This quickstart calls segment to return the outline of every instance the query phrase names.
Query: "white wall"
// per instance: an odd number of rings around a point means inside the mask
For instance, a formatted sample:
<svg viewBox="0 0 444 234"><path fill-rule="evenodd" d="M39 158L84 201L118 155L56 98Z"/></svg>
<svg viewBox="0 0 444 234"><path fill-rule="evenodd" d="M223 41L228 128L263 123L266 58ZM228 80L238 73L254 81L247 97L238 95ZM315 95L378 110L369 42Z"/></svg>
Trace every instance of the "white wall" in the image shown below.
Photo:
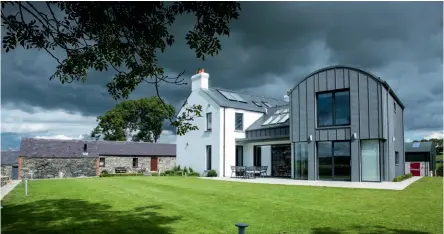
<svg viewBox="0 0 444 234"><path fill-rule="evenodd" d="M206 145L212 145L212 167L219 175L220 169L220 155L221 149L220 138L220 107L205 94L200 90L195 90L190 95L187 100L188 105L202 105L202 117L195 118L192 124L198 126L200 130L189 131L183 136L177 136L176 141L176 150L177 164L182 167L186 166L191 167L197 172L202 173L206 170ZM206 113L212 112L212 131L206 131ZM178 113L180 114L185 110L182 110Z"/></svg>
<svg viewBox="0 0 444 234"><path fill-rule="evenodd" d="M230 177L231 173L231 166L235 166L236 150L236 139L240 139L245 138L245 130L264 114L259 112L254 112L230 108L226 108L225 118L225 173L225 177ZM235 131L235 113L243 113L244 122L242 131ZM223 121L224 109L221 112L221 130L223 127ZM224 170L223 169L223 157L221 157L221 166L220 171ZM224 175L223 173L217 174L222 178ZM223 146L223 142L221 142L221 146ZM221 134L223 135L223 131Z"/></svg>

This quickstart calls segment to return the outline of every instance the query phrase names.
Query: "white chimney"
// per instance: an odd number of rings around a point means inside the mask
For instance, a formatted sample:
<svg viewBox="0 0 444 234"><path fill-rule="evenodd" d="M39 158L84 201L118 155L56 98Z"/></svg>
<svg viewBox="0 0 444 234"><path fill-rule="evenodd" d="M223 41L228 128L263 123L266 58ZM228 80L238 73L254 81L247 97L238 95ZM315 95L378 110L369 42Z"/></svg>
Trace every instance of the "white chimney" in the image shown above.
<svg viewBox="0 0 444 234"><path fill-rule="evenodd" d="M204 72L204 70L203 68L196 70L196 74L191 77L192 85L192 91L194 91L200 89L208 89L208 84L209 74Z"/></svg>
<svg viewBox="0 0 444 234"><path fill-rule="evenodd" d="M284 100L285 102L289 102L289 96L288 95L284 95Z"/></svg>

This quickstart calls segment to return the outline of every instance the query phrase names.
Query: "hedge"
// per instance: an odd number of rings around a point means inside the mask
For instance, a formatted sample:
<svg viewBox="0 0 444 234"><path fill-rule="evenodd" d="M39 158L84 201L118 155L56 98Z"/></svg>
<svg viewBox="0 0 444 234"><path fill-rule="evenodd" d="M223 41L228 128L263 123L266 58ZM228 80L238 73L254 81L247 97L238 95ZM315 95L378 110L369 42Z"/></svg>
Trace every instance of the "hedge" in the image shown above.
<svg viewBox="0 0 444 234"><path fill-rule="evenodd" d="M412 177L412 174L411 173L407 173L409 174L402 175L394 178L393 181L394 182L399 182Z"/></svg>
<svg viewBox="0 0 444 234"><path fill-rule="evenodd" d="M437 168L436 173L437 176L443 177L443 165L444 164L440 163Z"/></svg>

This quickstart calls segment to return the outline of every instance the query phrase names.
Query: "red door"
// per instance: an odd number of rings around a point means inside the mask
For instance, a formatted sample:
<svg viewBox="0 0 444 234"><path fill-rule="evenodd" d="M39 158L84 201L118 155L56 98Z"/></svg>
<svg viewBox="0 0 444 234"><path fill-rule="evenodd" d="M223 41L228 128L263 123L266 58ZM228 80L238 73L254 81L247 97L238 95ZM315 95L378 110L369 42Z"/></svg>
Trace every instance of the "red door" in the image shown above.
<svg viewBox="0 0 444 234"><path fill-rule="evenodd" d="M411 163L410 164L410 173L414 176L420 176L420 163L418 162L413 162Z"/></svg>
<svg viewBox="0 0 444 234"><path fill-rule="evenodd" d="M159 169L157 168L158 162L158 158L156 157L152 157L151 160L151 171L156 171Z"/></svg>

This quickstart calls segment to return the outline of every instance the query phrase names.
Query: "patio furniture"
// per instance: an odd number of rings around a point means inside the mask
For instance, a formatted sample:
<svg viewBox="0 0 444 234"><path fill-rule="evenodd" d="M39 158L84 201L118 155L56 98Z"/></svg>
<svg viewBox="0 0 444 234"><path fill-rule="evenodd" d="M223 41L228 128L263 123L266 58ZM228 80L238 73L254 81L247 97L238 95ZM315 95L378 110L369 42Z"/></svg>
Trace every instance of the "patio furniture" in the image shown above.
<svg viewBox="0 0 444 234"><path fill-rule="evenodd" d="M236 166L231 166L231 177L233 177L233 172L235 174L235 178L237 176L236 173Z"/></svg>
<svg viewBox="0 0 444 234"><path fill-rule="evenodd" d="M245 174L246 172L245 178L249 179L250 178L254 178L256 177L255 173L256 175L256 170L254 169L257 169L253 166L248 166L250 167L246 167L246 169Z"/></svg>
<svg viewBox="0 0 444 234"><path fill-rule="evenodd" d="M267 176L267 174L268 166L261 166L260 171L260 176L263 177Z"/></svg>
<svg viewBox="0 0 444 234"><path fill-rule="evenodd" d="M237 166L235 167L236 173L236 177L245 177L246 175L246 167L244 166Z"/></svg>

